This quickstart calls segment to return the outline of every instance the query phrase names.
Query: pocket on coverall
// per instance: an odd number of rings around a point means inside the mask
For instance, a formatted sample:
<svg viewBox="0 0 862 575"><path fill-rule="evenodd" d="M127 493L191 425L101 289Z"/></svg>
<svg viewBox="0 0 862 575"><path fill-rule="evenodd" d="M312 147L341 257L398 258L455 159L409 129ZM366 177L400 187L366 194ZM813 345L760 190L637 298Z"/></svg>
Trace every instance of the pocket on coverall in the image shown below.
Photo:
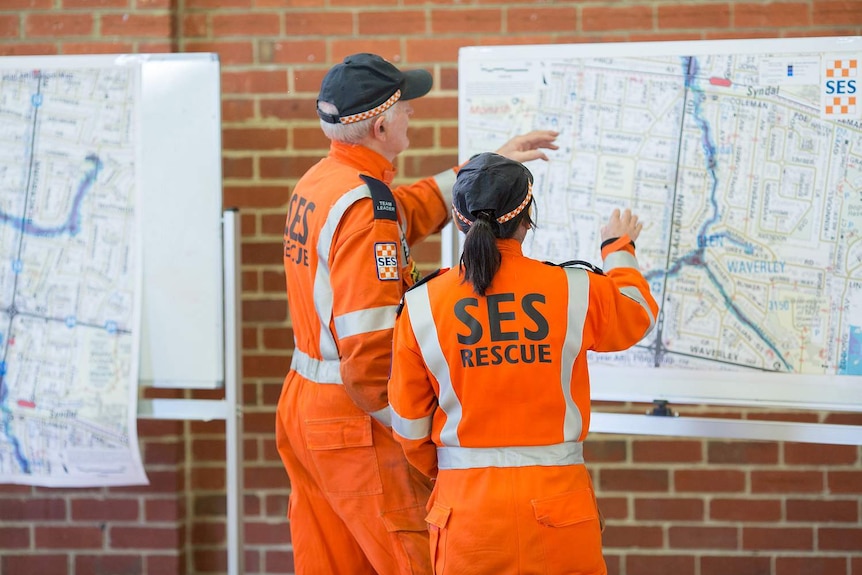
<svg viewBox="0 0 862 575"><path fill-rule="evenodd" d="M540 537L545 555L548 573L605 573L597 508L592 490L588 487L550 497L531 501L539 528Z"/></svg>
<svg viewBox="0 0 862 575"><path fill-rule="evenodd" d="M432 569L433 573L443 573L446 561L446 527L451 512L451 508L435 501L428 513L425 520L428 524L432 565Z"/></svg>
<svg viewBox="0 0 862 575"><path fill-rule="evenodd" d="M335 496L352 496L377 495L383 492L376 452L373 446L371 416L362 416L321 420L309 420L305 422L306 444L321 481L321 487L327 494Z"/></svg>

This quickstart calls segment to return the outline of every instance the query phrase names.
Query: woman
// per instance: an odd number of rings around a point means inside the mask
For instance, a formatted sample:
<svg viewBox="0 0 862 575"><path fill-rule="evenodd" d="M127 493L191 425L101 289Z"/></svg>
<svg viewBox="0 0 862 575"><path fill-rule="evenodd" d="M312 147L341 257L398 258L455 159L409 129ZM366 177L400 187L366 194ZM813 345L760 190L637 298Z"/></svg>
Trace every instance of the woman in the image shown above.
<svg viewBox="0 0 862 575"><path fill-rule="evenodd" d="M434 571L437 575L606 574L602 553L599 517L590 478L583 461L583 443L589 427L590 407L586 350L617 351L633 346L652 330L658 307L637 267L633 245L643 226L635 215L615 210L601 231L604 271L546 264L523 256L520 245L531 226L532 176L523 165L490 152L476 156L460 169L453 191L453 211L457 225L466 235L459 269L448 270L408 291L396 325L389 390L395 436L403 446L410 463L436 481L427 509Z"/></svg>

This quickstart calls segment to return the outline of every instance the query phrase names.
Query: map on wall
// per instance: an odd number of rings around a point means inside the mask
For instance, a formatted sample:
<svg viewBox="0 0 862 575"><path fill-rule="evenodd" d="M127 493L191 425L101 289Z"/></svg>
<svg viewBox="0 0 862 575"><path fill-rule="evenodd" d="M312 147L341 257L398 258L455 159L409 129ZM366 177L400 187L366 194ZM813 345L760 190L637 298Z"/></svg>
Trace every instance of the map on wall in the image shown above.
<svg viewBox="0 0 862 575"><path fill-rule="evenodd" d="M614 208L631 208L646 225L636 243L639 263L661 308L655 331L632 350L617 354L596 354L590 361L633 368L649 367L838 376L862 376L862 100L862 38L834 38L629 44L478 47L461 49L459 64L459 132L461 160L477 152L495 149L512 136L534 129L557 129L559 150L549 153L550 162L532 161L538 230L524 241L525 255L555 263L578 258L601 264L599 230Z"/></svg>
<svg viewBox="0 0 862 575"><path fill-rule="evenodd" d="M0 66L0 482L52 486L122 485L147 483L138 449L136 425L140 262L136 229L136 155L138 71L132 66L50 69L18 69Z"/></svg>

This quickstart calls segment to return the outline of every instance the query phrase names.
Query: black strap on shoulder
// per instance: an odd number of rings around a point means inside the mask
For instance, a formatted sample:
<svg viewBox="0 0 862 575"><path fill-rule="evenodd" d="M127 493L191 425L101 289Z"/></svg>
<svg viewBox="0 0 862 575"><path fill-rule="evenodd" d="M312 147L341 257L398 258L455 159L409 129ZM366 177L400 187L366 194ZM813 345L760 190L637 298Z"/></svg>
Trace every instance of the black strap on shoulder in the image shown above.
<svg viewBox="0 0 862 575"><path fill-rule="evenodd" d="M371 193L374 209L374 219L379 219L397 221L396 204L394 196L388 185L382 181L367 175L361 174L359 175L367 185Z"/></svg>
<svg viewBox="0 0 862 575"><path fill-rule="evenodd" d="M449 268L439 268L434 271L423 277L407 289L405 293L419 286L428 282L443 273L449 270ZM397 315L400 315L404 305L405 299L403 295L397 308Z"/></svg>
<svg viewBox="0 0 862 575"><path fill-rule="evenodd" d="M600 275L605 275L602 269L586 261L580 260L570 260L562 263L557 263L546 261L542 262L547 265L551 265L561 267L579 267Z"/></svg>

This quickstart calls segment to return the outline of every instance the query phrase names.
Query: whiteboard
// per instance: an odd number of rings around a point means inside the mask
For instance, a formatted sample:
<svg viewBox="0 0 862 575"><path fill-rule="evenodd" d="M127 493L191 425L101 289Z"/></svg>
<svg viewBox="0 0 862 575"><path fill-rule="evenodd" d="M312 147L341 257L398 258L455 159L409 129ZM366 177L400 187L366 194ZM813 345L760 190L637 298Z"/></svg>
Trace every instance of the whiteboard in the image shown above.
<svg viewBox="0 0 862 575"><path fill-rule="evenodd" d="M190 388L216 388L224 385L224 269L222 219L220 100L220 74L217 53L184 53L174 54L89 55L8 57L0 59L1 66L19 69L54 69L117 66L133 67L140 72L138 162L136 169L139 201L138 206L142 248L141 320L139 378L142 386Z"/></svg>
<svg viewBox="0 0 862 575"><path fill-rule="evenodd" d="M797 239L838 232L855 238L845 243L835 241L835 259L843 258L845 289L838 304L832 292L810 296L820 306L807 316L800 348L823 336L823 348L834 351L834 340L843 337L844 358L839 369L821 372L811 365L781 355L788 347L771 342L758 348L762 357L737 366L726 360L731 349L724 343L698 357L698 353L677 354L677 367L640 365L621 358L591 367L593 399L619 401L667 400L683 403L862 411L862 349L846 340L862 336L862 237L862 170L855 167L862 150L862 105L855 103L856 89L862 89L862 37L469 47L459 52L459 154L461 162L478 152L496 149L512 136L534 129L557 129L561 150L549 153L550 162L532 161L539 228L523 243L526 255L556 262L579 258L599 263L597 232L602 222L589 213L609 214L612 208L632 206L654 224L637 242L640 262L649 261L649 245L670 246L675 214L691 215L690 204L677 206L676 188L688 185L691 194L699 176L704 190L719 190L745 160L754 162L761 180L733 188L753 190L768 179L775 188L761 192L758 201L771 194L776 230L772 238L764 233L762 246L741 243L729 230L734 209L715 210L723 230L698 239L688 263L703 264L707 257L746 259L749 250L773 250L782 240L781 225L794 220L794 200L816 195L804 224L784 235L813 253L826 244L811 240L810 246ZM815 265L790 280L782 298L764 298L745 308L729 296L724 301L733 311L796 307L807 278L834 273L832 264ZM452 266L464 237L451 227L443 237L442 264ZM764 258L745 268L775 274L774 284L787 280L779 274L793 265L792 257L778 263ZM672 347L655 335L657 341L642 344L643 355ZM666 308L669 294L665 284L650 282L655 296ZM833 317L829 338L820 333L820 313ZM688 325L701 329L711 318L692 313ZM773 134L773 142L744 144L754 134ZM794 121L807 124L794 134L779 130ZM838 193L843 198L840 222L833 211ZM733 123L744 127L730 139L725 128ZM789 151L795 134L801 154ZM828 146L816 138L830 129ZM754 330L757 320L735 321ZM758 172L774 163L779 172ZM712 318L721 330L731 323ZM703 341L710 339L710 328L703 327ZM744 125L736 117L757 119ZM712 301L716 308L725 293ZM671 268L658 267L667 277ZM803 315L789 315L791 323Z"/></svg>

